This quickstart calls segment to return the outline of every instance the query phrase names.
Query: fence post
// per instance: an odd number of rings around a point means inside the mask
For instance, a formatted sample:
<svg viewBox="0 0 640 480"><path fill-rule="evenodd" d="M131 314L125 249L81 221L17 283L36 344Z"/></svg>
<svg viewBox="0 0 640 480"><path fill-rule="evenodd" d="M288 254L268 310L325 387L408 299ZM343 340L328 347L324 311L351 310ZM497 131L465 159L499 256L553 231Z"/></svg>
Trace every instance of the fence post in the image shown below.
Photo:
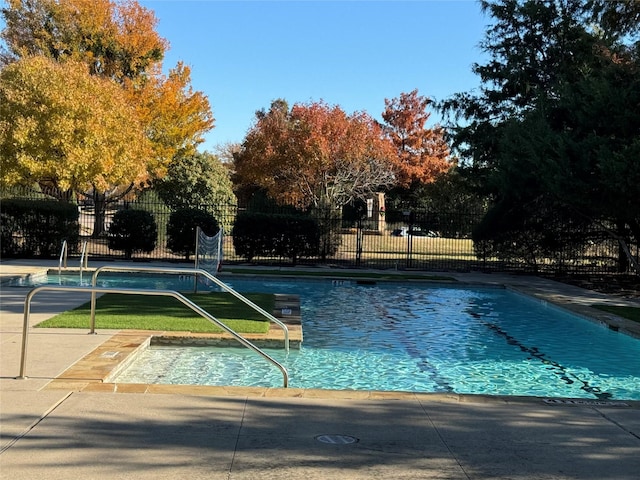
<svg viewBox="0 0 640 480"><path fill-rule="evenodd" d="M359 267L361 263L363 248L363 228L362 217L358 216L356 227L356 266Z"/></svg>
<svg viewBox="0 0 640 480"><path fill-rule="evenodd" d="M411 269L412 257L412 249L413 227L414 220L415 215L413 211L408 210L404 210L403 214L405 221L408 225L407 238L407 263L406 267Z"/></svg>

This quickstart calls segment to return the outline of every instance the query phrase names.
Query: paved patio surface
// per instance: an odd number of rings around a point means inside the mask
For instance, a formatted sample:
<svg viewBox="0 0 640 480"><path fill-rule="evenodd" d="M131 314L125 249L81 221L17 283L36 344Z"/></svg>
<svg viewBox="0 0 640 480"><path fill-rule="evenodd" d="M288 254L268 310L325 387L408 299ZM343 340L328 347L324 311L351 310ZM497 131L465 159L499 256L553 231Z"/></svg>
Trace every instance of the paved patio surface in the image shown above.
<svg viewBox="0 0 640 480"><path fill-rule="evenodd" d="M210 387L187 389L144 389L144 393L127 393L97 382L85 382L84 386L54 380L119 332L102 330L98 335L87 335L87 331L34 330L29 334L28 379L19 379L24 297L28 289L4 286L0 292L0 478L93 479L199 479L503 479L638 479L640 470L640 402L600 402L548 403L538 398L489 397L464 396ZM592 302L621 302L595 293L535 278L478 275L464 277L465 281L510 284L551 300L568 303L572 309L585 311ZM33 304L32 324L87 300L77 295L43 292ZM28 274L39 267L28 262L2 262L0 276ZM607 317L609 322L620 322L617 318Z"/></svg>

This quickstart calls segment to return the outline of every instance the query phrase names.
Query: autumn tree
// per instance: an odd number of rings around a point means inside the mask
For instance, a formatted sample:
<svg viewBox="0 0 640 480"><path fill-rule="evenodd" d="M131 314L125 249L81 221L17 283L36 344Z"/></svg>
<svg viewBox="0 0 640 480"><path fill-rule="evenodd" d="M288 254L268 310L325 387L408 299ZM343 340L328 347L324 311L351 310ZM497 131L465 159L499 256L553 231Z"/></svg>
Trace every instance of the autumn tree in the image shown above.
<svg viewBox="0 0 640 480"><path fill-rule="evenodd" d="M214 153L224 165L230 169L233 169L234 160L234 156L238 154L241 150L241 144L234 142L225 142L227 143L220 144L214 147Z"/></svg>
<svg viewBox="0 0 640 480"><path fill-rule="evenodd" d="M151 154L151 142L145 134L122 89L111 81L87 74L85 64L70 60L63 65L45 57L36 56L22 59L7 66L0 70L0 156L2 160L2 173L0 178L3 186L19 183L25 179L53 185L61 192L76 192L94 188L99 191L105 191L117 184L143 181L149 173L140 159Z"/></svg>
<svg viewBox="0 0 640 480"><path fill-rule="evenodd" d="M42 55L57 61L71 59L86 63L91 74L100 75L121 81L125 78L136 78L153 68L161 60L169 44L158 35L155 29L157 21L153 12L141 6L135 1L114 2L109 0L8 0L8 7L1 10L7 26L1 35L7 46L1 58L5 64L27 56Z"/></svg>
<svg viewBox="0 0 640 480"><path fill-rule="evenodd" d="M444 131L441 127L427 128L426 124L431 114L427 110L431 102L427 97L419 96L417 88L409 93L401 93L399 97L391 100L385 99L385 109L382 115L385 131L395 146L398 152L395 163L395 169L397 177L397 185L404 188L431 183L440 175L450 169L449 149L444 137Z"/></svg>
<svg viewBox="0 0 640 480"><path fill-rule="evenodd" d="M194 92L190 85L190 70L180 63L165 76L162 72L162 59L169 44L154 31L157 21L152 11L141 6L135 1L114 2L109 0L9 0L8 7L1 10L7 26L1 33L6 46L1 52L0 61L5 66L33 57L44 57L63 66L84 64L85 74L111 82L120 88L120 93L131 106L129 128L137 127L150 143L146 154L137 157L140 168L146 174L119 178L117 182L106 184L103 180L110 177L108 172L100 172L93 181L78 187L79 192L93 197L96 209L95 235L101 234L104 227L103 216L107 201L116 201L151 179L163 176L174 155L193 153L197 144L202 141L202 134L213 127L213 119L207 98L200 92ZM43 144L38 152L33 149L16 152L13 161L26 156L32 158L32 164L47 158L60 160L58 171L64 170L67 158ZM35 179L50 191L58 192L58 177L37 178L36 171L22 171L30 174L22 180ZM101 164L89 149L85 149L84 168L91 170L94 164ZM24 122L40 122L36 111L35 116L22 118ZM65 147L65 152L75 147L71 144ZM123 148L113 145L114 152ZM73 142L72 137L60 139ZM137 148L127 144L133 152Z"/></svg>
<svg viewBox="0 0 640 480"><path fill-rule="evenodd" d="M192 90L190 76L190 69L180 62L176 67L170 70L168 75L156 74L133 80L126 80L124 84L131 104L135 106L138 118L142 120L146 135L152 141L153 154L150 160L152 178L161 178L175 156L195 154L196 146L204 141L202 135L213 127L213 118L207 97L201 92Z"/></svg>
<svg viewBox="0 0 640 480"><path fill-rule="evenodd" d="M338 208L357 198L366 198L378 189L394 183L393 160L396 153L392 143L384 136L380 127L371 117L364 113L347 114L339 106L331 106L323 102L302 103L296 104L290 109L284 100L275 100L268 111L258 111L255 124L248 133L240 151L235 157L236 178L240 185L254 185L265 189L269 196L281 204L305 208Z"/></svg>

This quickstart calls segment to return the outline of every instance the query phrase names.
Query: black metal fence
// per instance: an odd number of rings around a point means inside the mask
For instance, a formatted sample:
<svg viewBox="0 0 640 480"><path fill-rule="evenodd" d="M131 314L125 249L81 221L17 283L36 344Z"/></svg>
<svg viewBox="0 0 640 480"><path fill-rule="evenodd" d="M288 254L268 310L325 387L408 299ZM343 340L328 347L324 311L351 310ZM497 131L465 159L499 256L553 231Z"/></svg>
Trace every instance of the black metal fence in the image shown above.
<svg viewBox="0 0 640 480"><path fill-rule="evenodd" d="M619 271L621 250L618 241L595 227L588 235L589 241L577 247L573 244L559 250L550 258L537 258L535 263L510 255L482 256L482 249L471 240L471 232L483 216L476 213L412 210L388 211L373 211L356 218L352 215L332 215L337 221L331 225L332 235L339 240L337 250L330 256L295 259L298 265L324 265L340 267L436 271L497 271L555 273L606 274ZM104 234L95 236L93 231L100 231L93 205L89 202L78 202L80 241L76 250L69 255L79 257L80 250L85 248L90 259L125 259L124 252L109 249L108 230L116 210L128 208L141 209L152 213L158 227L157 247L152 252L134 254L133 260L142 261L158 260L193 263L193 257L188 259L167 249L166 227L172 211L160 201L144 201L139 199L109 204L104 216ZM206 206L209 211L214 212L225 233L223 248L225 264L249 263L246 259L237 255L233 244L233 225L237 214L246 209L238 205ZM292 265L293 259L278 257L256 257L251 259L251 265ZM19 196L24 198L42 198L44 195L22 191ZM22 232L10 232L19 246ZM640 255L638 245L629 245L636 258ZM15 190L10 196L18 196ZM6 190L2 196L8 197Z"/></svg>

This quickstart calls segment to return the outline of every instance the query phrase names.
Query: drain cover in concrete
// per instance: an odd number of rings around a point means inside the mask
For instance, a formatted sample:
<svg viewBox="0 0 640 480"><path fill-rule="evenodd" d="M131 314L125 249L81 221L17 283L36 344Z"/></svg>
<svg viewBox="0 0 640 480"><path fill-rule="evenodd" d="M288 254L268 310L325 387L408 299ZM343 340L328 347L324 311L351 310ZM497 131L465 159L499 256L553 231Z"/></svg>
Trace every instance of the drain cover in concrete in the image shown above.
<svg viewBox="0 0 640 480"><path fill-rule="evenodd" d="M99 356L102 358L116 358L119 354L121 352L115 351L108 351L103 353Z"/></svg>
<svg viewBox="0 0 640 480"><path fill-rule="evenodd" d="M322 443L339 445L343 445L356 443L360 440L355 437L347 435L335 434L326 434L320 435L315 437L316 440Z"/></svg>

